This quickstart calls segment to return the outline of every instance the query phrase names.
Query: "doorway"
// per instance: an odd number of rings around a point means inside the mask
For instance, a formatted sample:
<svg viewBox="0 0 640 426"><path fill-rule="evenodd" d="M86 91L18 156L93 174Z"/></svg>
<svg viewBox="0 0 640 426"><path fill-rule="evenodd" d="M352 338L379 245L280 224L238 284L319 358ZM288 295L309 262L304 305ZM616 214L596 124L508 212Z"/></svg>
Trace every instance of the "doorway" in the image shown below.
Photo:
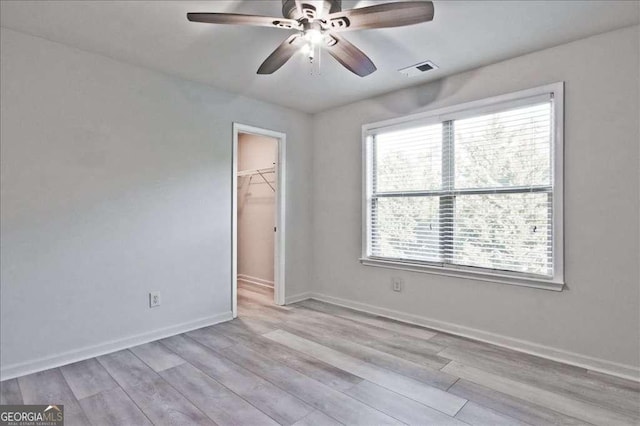
<svg viewBox="0 0 640 426"><path fill-rule="evenodd" d="M284 305L284 264L284 242L285 228L284 224L285 176L285 152L286 134L241 124L235 122L233 126L232 233L232 310L234 319L238 314L238 289L247 290L244 297L253 297L279 305Z"/></svg>

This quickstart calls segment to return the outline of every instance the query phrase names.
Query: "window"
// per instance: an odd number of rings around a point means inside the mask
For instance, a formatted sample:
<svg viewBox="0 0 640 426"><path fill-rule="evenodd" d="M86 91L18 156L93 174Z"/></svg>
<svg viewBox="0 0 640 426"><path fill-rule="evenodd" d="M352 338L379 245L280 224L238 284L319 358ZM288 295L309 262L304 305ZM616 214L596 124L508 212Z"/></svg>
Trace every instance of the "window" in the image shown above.
<svg viewBox="0 0 640 426"><path fill-rule="evenodd" d="M363 256L363 264L443 273L558 290L562 288L562 83L552 85L386 122L364 126L365 156L365 186Z"/></svg>

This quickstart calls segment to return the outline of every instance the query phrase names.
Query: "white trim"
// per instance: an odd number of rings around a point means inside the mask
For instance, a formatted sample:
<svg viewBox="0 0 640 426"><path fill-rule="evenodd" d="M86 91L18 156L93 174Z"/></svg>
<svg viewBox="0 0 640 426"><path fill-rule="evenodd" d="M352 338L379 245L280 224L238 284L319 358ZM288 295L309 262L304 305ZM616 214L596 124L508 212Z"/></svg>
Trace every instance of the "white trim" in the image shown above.
<svg viewBox="0 0 640 426"><path fill-rule="evenodd" d="M511 102L517 102L524 98L533 98L545 93L553 93L563 90L564 82L557 82L533 88L512 92L478 100L463 103L399 117L372 123L364 124L362 127L364 133L377 129L399 125L418 120L434 120L430 122L444 121L440 118L448 118L452 114L465 112L469 110L490 107L497 104L501 107L503 107Z"/></svg>
<svg viewBox="0 0 640 426"><path fill-rule="evenodd" d="M559 281L521 275L512 275L508 273L490 272L485 270L479 271L471 271L467 267L452 265L434 266L409 262L404 262L393 260L387 260L371 258L361 258L360 261L362 265L377 267L440 275L489 282L514 285L532 288L536 288L555 291L562 291L564 287L564 283Z"/></svg>
<svg viewBox="0 0 640 426"><path fill-rule="evenodd" d="M317 293L311 293L309 298L359 311L413 324L459 336L468 338L551 360L634 381L640 381L640 368L580 354L564 350L473 328L456 324L367 304Z"/></svg>
<svg viewBox="0 0 640 426"><path fill-rule="evenodd" d="M277 230L275 237L274 268L274 298L277 305L285 305L285 274L286 258L285 254L286 238L285 240L286 230L285 222L286 214L286 133L276 133L279 135L278 150L278 159L276 165L276 180L277 184L276 191L276 205L275 207L276 221L275 225Z"/></svg>
<svg viewBox="0 0 640 426"><path fill-rule="evenodd" d="M200 328L231 320L233 314L229 311L224 313L187 322L128 337L73 350L57 355L3 366L0 372L0 380L6 380L88 359L114 352L183 333Z"/></svg>
<svg viewBox="0 0 640 426"><path fill-rule="evenodd" d="M553 115L555 134L554 134L552 158L553 171L552 182L554 186L552 203L553 205L553 238L552 236L553 245L554 279L564 283L564 273L564 82L560 82L549 86L553 86L554 101L552 104L554 109Z"/></svg>
<svg viewBox="0 0 640 426"><path fill-rule="evenodd" d="M286 297L286 305L292 304L295 303L312 298L313 294L312 292L304 292L299 294L291 296Z"/></svg>
<svg viewBox="0 0 640 426"><path fill-rule="evenodd" d="M237 282L238 278L237 269L237 191L238 133L244 133L274 138L277 142L277 160L275 168L276 178L276 188L275 223L276 231L274 249L274 303L278 305L285 305L285 240L286 230L285 226L286 210L286 134L284 133L234 122L232 126L232 198L231 227L232 233L231 286L231 307L233 318L237 317Z"/></svg>
<svg viewBox="0 0 640 426"><path fill-rule="evenodd" d="M274 281L264 279L244 274L238 274L237 277L238 281L243 281L251 284L270 288L274 289Z"/></svg>
<svg viewBox="0 0 640 426"><path fill-rule="evenodd" d="M237 210L238 188L238 131L234 122L232 128L232 156L231 160L232 164L231 173L232 177L231 192L231 275L231 310L233 319L237 317L237 252L238 248L237 239Z"/></svg>
<svg viewBox="0 0 640 426"><path fill-rule="evenodd" d="M564 287L564 210L563 206L564 188L563 172L564 168L564 82L557 82L542 86L419 113L363 125L362 130L362 184L361 263L366 266L373 266L446 275L504 284L509 284L549 290L561 291ZM370 257L368 250L370 246L370 234L369 229L372 192L371 171L371 135L373 130L384 128L396 129L411 125L417 121L426 124L438 122L468 115L472 111L487 111L521 105L523 101L533 101L553 96L553 122L555 132L552 137L553 185L553 216L552 233L554 276L549 279L522 274L506 272L502 273L488 269L466 267L462 265L424 265L418 262L404 262L398 259L378 259Z"/></svg>

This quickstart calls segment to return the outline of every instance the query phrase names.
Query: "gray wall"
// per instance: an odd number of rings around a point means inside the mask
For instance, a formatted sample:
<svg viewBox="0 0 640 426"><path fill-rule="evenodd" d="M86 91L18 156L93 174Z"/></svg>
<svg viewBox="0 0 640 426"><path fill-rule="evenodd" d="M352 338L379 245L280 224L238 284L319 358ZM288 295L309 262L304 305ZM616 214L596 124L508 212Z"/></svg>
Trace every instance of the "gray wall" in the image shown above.
<svg viewBox="0 0 640 426"><path fill-rule="evenodd" d="M310 220L310 116L112 60L2 28L1 37L1 288L1 359L3 371L23 363L45 366L49 356L68 356L112 343L168 330L230 313L230 254L232 121L287 132L287 189L288 193L286 295L308 292ZM163 300L161 308L149 309L147 292L161 290Z"/></svg>
<svg viewBox="0 0 640 426"><path fill-rule="evenodd" d="M521 340L637 368L640 363L639 248L639 32L636 26L563 45L474 70L435 82L323 112L314 117L314 158L313 289L320 294L405 313L464 328L478 329L498 337ZM565 249L567 290L560 293L449 277L361 266L358 261L361 251L361 125L367 123L533 87L565 80ZM401 293L391 292L390 276L404 277L406 289Z"/></svg>
<svg viewBox="0 0 640 426"><path fill-rule="evenodd" d="M3 29L1 35L1 279L0 358L3 371L24 364L46 366L52 355L58 360L112 344L164 332L230 313L231 122L235 121L287 132L287 298L309 291L479 330L629 366L639 366L639 194L639 34L636 26L520 57L438 81L321 113L313 117ZM366 267L359 265L361 217L361 124L518 90L562 80L566 82L565 173L565 210L566 276L569 288L561 293L438 276ZM151 311L147 306L147 292L161 290L163 305ZM392 293L390 276L401 275L406 283L403 293Z"/></svg>

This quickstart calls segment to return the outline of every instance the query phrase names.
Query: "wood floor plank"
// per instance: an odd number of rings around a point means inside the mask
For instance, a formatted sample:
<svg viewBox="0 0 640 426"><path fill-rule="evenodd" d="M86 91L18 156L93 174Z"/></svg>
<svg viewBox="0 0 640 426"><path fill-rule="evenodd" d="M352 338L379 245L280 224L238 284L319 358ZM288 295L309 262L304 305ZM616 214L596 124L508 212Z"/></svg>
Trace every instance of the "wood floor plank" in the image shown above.
<svg viewBox="0 0 640 426"><path fill-rule="evenodd" d="M22 396L17 379L11 379L0 382L0 405L18 405L23 404L23 400Z"/></svg>
<svg viewBox="0 0 640 426"><path fill-rule="evenodd" d="M482 406L504 414L525 423L533 425L548 425L546 424L571 426L591 424L573 417L570 417L547 408L486 387L466 380L460 379L449 390L449 392L474 402Z"/></svg>
<svg viewBox="0 0 640 426"><path fill-rule="evenodd" d="M640 418L640 406L638 396L638 392L607 383L584 372L577 372L572 368L558 368L552 369L526 362L532 357L514 351L489 349L472 351L457 347L449 347L438 354L444 357L452 359L464 365L475 367L485 371L500 375L553 392L558 393L595 405L611 410L620 411L632 417Z"/></svg>
<svg viewBox="0 0 640 426"><path fill-rule="evenodd" d="M285 324L297 324L306 327L325 330L345 339L416 363L425 365L438 370L450 361L437 355L445 347L425 341L406 336L384 329L343 318L336 317L309 309L301 308Z"/></svg>
<svg viewBox="0 0 640 426"><path fill-rule="evenodd" d="M455 415L464 404L466 400L425 384L385 369L380 368L345 354L282 330L279 330L265 334L266 337L312 356L386 388L415 400L451 416Z"/></svg>
<svg viewBox="0 0 640 426"><path fill-rule="evenodd" d="M293 350L288 347L272 341L247 329L242 323L236 322L227 322L225 326L223 333L228 333L229 338L239 344L243 344L276 360L301 373L333 388L339 390L347 389L362 381L361 378L328 364L322 362L317 359L300 352ZM207 346L206 342L200 341L197 337L194 339ZM213 346L212 349L220 349Z"/></svg>
<svg viewBox="0 0 640 426"><path fill-rule="evenodd" d="M261 411L198 369L187 363L161 372L161 376L217 424L221 426L244 425L277 426L279 424Z"/></svg>
<svg viewBox="0 0 640 426"><path fill-rule="evenodd" d="M174 425L178 426L191 424L198 425L216 425L205 414L196 407L162 378L158 378L151 382L125 388L125 390L144 413L155 425Z"/></svg>
<svg viewBox="0 0 640 426"><path fill-rule="evenodd" d="M450 360L440 356L435 353L431 353L426 351L418 345L409 345L402 342L398 342L391 340L378 339L380 340L373 340L366 342L362 342L367 346L379 350L415 363L422 364L431 368L437 368L438 365L445 366Z"/></svg>
<svg viewBox="0 0 640 426"><path fill-rule="evenodd" d="M306 318L326 323L332 326L341 327L346 331L362 333L376 340L379 338L392 339L398 343L405 344L416 344L425 351L429 353L436 353L446 347L437 343L431 342L431 339L418 339L411 335L407 335L401 332L386 328L390 322L381 320L376 325L359 321L355 319L339 316L310 307L304 306L308 301L303 301L296 305L298 307L290 316L294 316L302 319ZM430 336L434 334L429 331L428 335Z"/></svg>
<svg viewBox="0 0 640 426"><path fill-rule="evenodd" d="M151 426L152 424L149 420L129 397L122 388L118 387L109 390L105 390L93 395L80 400L79 402L91 423L96 426L120 426L122 425Z"/></svg>
<svg viewBox="0 0 640 426"><path fill-rule="evenodd" d="M212 332L215 332L216 338L212 340L208 337L207 333L199 333L200 329L193 332L186 333L186 335L202 344L215 350L218 350L235 345L235 344L248 342L262 335L257 332L248 328L243 322L234 320L219 324L211 328ZM223 344L219 344L217 338L224 339ZM273 331L270 327L261 332Z"/></svg>
<svg viewBox="0 0 640 426"><path fill-rule="evenodd" d="M225 328L228 323L240 323L254 333L262 335L271 331L274 331L282 328L286 321L276 318L270 314L266 314L262 311L251 311L253 312L242 311L240 313L241 317L235 319L227 323L215 325Z"/></svg>
<svg viewBox="0 0 640 426"><path fill-rule="evenodd" d="M262 294L271 297L271 302L273 302L274 288L270 287L253 284L249 282L239 279L238 282L238 288L240 289L247 290Z"/></svg>
<svg viewBox="0 0 640 426"><path fill-rule="evenodd" d="M301 307L291 314L287 319L306 325L321 324L329 330L341 334L346 338L357 339L358 343L380 348L393 354L402 354L407 353L424 357L426 361L442 362L441 358L435 355L446 347L428 340L420 339L380 327L333 315L307 308Z"/></svg>
<svg viewBox="0 0 640 426"><path fill-rule="evenodd" d="M94 358L78 362L61 367L61 371L73 393L78 400L94 395L100 392L116 388L118 385L99 362Z"/></svg>
<svg viewBox="0 0 640 426"><path fill-rule="evenodd" d="M573 426L591 424L580 420L560 413L530 402L486 387L466 380L461 379L454 384L449 390L449 392L474 402L482 406L504 414L525 423L533 425L556 425Z"/></svg>
<svg viewBox="0 0 640 426"><path fill-rule="evenodd" d="M268 309L271 305L277 307L274 302L273 294L268 295L254 290L245 286L238 286L238 298L243 297L246 302L256 305L260 305L264 309ZM290 307L286 307L284 308L290 309Z"/></svg>
<svg viewBox="0 0 640 426"><path fill-rule="evenodd" d="M267 296L263 294L254 292L243 288L238 288L238 298L242 298L252 303L261 305L265 310L267 307L266 305L273 302L272 296Z"/></svg>
<svg viewBox="0 0 640 426"><path fill-rule="evenodd" d="M302 306L328 313L345 318L382 328L409 336L420 339L427 340L438 334L434 331L426 328L411 324L380 317L375 315L369 314L338 306L325 303L313 299L309 299L298 303Z"/></svg>
<svg viewBox="0 0 640 426"><path fill-rule="evenodd" d="M260 335L280 328L281 323L252 317L246 317L242 318L237 318L231 321L215 325L216 330L223 334L228 338L233 341L234 344L238 343L235 333L241 330L252 334L253 335Z"/></svg>
<svg viewBox="0 0 640 426"><path fill-rule="evenodd" d="M398 421L367 405L308 377L290 368L285 365L243 345L235 345L220 351L224 356L250 370L304 401L316 409L345 424L352 425L400 425Z"/></svg>
<svg viewBox="0 0 640 426"><path fill-rule="evenodd" d="M198 341L206 346L216 349L221 349L235 344L236 342L223 334L220 329L213 326L209 326L195 330L186 333L187 336Z"/></svg>
<svg viewBox="0 0 640 426"><path fill-rule="evenodd" d="M265 300L257 294L244 291L239 291L238 296L239 311L256 314L271 315L275 317L272 319L284 319L288 315L292 314L293 312L291 308L286 306L280 306L273 304L265 305Z"/></svg>
<svg viewBox="0 0 640 426"><path fill-rule="evenodd" d="M312 407L290 394L284 391L257 375L241 367L195 341L184 336L180 335L160 341L170 349L214 379L240 396L281 424L291 425L313 411Z"/></svg>
<svg viewBox="0 0 640 426"><path fill-rule="evenodd" d="M344 339L336 336L323 329L310 328L297 325L291 324L283 327L283 329L291 331L297 335L316 342L382 368L385 368L443 390L447 389L459 378L442 372L437 369L433 369L376 349L356 343L351 340ZM442 367L447 364L438 364L438 368Z"/></svg>
<svg viewBox="0 0 640 426"><path fill-rule="evenodd" d="M460 411L455 418L472 426L524 426L527 424L502 414L469 401Z"/></svg>
<svg viewBox="0 0 640 426"><path fill-rule="evenodd" d="M227 425L274 426L278 424L303 426L402 423L424 425L604 425L640 425L640 383L602 374L470 339L455 336L321 302L308 301L281 308L273 304L271 290L240 283L238 291L239 318L168 339L0 383L0 404L64 404L66 425L191 425Z"/></svg>
<svg viewBox="0 0 640 426"><path fill-rule="evenodd" d="M566 364L532 355L484 342L477 341L464 337L449 335L445 333L439 333L429 341L446 347L446 349L458 349L484 356L496 357L496 359L507 360L514 360L520 365L524 364L541 368L547 371L551 371L576 375L587 375L586 369Z"/></svg>
<svg viewBox="0 0 640 426"><path fill-rule="evenodd" d="M18 380L22 394L24 404L53 405L59 404L64 405L64 415L65 425L70 426L79 425L84 426L89 423L87 418L59 369L56 368L20 377Z"/></svg>
<svg viewBox="0 0 640 426"><path fill-rule="evenodd" d="M237 320L244 321L255 321L259 322L264 326L271 327L272 330L278 328L283 321L287 320L284 314L278 311L269 311L258 305L249 304L244 301L239 299L240 306L238 311L239 313Z"/></svg>
<svg viewBox="0 0 640 426"><path fill-rule="evenodd" d="M164 379L138 358L130 350L124 350L112 354L101 356L99 361L135 403L154 424L176 425L193 424L214 425L214 423L180 393L167 383Z"/></svg>
<svg viewBox="0 0 640 426"><path fill-rule="evenodd" d="M122 350L116 352L98 357L98 361L118 383L120 386L125 388L139 385L153 383L159 376L148 366L141 361L132 353L128 350Z"/></svg>
<svg viewBox="0 0 640 426"><path fill-rule="evenodd" d="M319 411L314 411L305 417L294 424L293 426L339 426L343 425L343 424Z"/></svg>
<svg viewBox="0 0 640 426"><path fill-rule="evenodd" d="M275 305L273 295L267 295L260 293L255 292L245 288L238 288L238 297L242 297L252 302L257 303L263 305L264 309L284 312L291 311L292 307Z"/></svg>
<svg viewBox="0 0 640 426"><path fill-rule="evenodd" d="M346 391L347 394L409 425L428 425L451 426L464 426L464 423L439 411L434 409L368 381L363 382Z"/></svg>
<svg viewBox="0 0 640 426"><path fill-rule="evenodd" d="M241 322L255 332L260 334L275 330L279 327L282 322L289 319L290 317L287 313L277 310L269 309L265 309L264 305L254 304L248 304L244 302L238 304L239 317L227 322ZM222 323L214 326L222 325L227 323Z"/></svg>
<svg viewBox="0 0 640 426"><path fill-rule="evenodd" d="M453 361L442 370L470 381L478 383L495 390L521 398L573 417L599 425L627 425L637 423L637 419L612 411L608 410L556 393L551 392L475 368Z"/></svg>
<svg viewBox="0 0 640 426"><path fill-rule="evenodd" d="M174 353L158 342L151 342L146 344L141 345L130 348L131 352L132 352L155 371L159 372L182 364L186 362Z"/></svg>

